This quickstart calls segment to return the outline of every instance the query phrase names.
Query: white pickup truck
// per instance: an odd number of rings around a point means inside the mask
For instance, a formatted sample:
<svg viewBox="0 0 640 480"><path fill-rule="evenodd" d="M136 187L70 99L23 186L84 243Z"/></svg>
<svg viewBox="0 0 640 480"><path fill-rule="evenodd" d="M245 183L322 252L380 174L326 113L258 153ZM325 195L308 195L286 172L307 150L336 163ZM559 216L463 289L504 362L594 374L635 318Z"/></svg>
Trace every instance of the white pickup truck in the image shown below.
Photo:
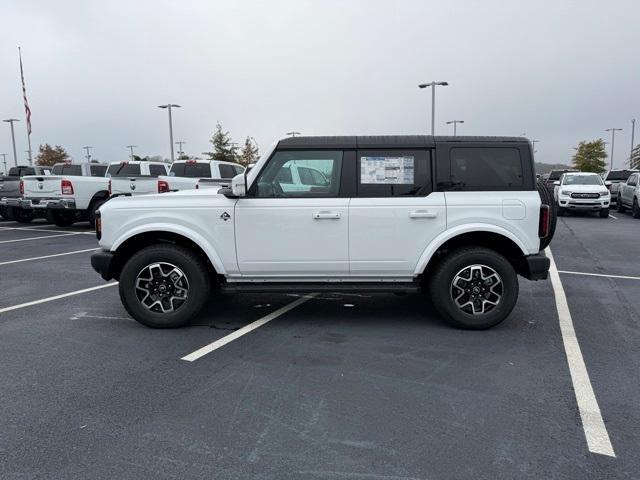
<svg viewBox="0 0 640 480"><path fill-rule="evenodd" d="M161 193L169 191L169 187L166 181L159 180L159 177L167 175L169 168L168 164L161 162L135 161L123 161L123 162L110 163L106 176L110 178L110 192L112 196L131 196L144 195L152 193Z"/></svg>
<svg viewBox="0 0 640 480"><path fill-rule="evenodd" d="M554 220L551 196L536 184L531 143L524 138L508 137L359 136L355 137L295 137L282 140L269 149L250 172L234 176L231 187L218 190L192 190L111 200L100 209L96 232L101 249L91 256L92 267L106 280L118 278L121 301L137 321L156 329L186 325L211 297L212 290L231 292L429 292L437 311L454 326L472 329L490 328L506 319L518 299L518 274L533 281L547 278L550 261L541 251L552 241ZM307 181L299 172L302 166L322 174Z"/></svg>
<svg viewBox="0 0 640 480"><path fill-rule="evenodd" d="M160 176L158 179L167 183L169 191L215 187L219 188L224 185L228 186L233 177L244 172L245 168L240 165L235 163L215 160L178 160L172 164L168 176Z"/></svg>
<svg viewBox="0 0 640 480"><path fill-rule="evenodd" d="M67 162L54 165L50 175L35 175L23 177L23 197L19 204L24 210L43 211L50 222L62 227L71 225L75 222L88 220L93 226L95 219L95 213L100 206L108 200L108 179L104 177L108 165L96 163L86 163L75 164Z"/></svg>

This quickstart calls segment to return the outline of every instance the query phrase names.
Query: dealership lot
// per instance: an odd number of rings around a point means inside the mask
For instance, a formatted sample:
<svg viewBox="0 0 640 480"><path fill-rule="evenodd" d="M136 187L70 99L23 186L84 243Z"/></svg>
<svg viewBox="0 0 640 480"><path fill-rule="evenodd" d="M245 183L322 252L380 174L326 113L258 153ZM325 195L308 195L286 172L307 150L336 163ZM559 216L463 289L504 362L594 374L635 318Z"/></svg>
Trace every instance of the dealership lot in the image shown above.
<svg viewBox="0 0 640 480"><path fill-rule="evenodd" d="M63 229L35 222L27 227L13 222L0 222L0 406L0 478L234 478L382 479L517 478L637 478L640 467L640 332L640 265L636 256L640 221L616 212L607 220L588 215L562 217L551 246L586 367L614 455L590 453L577 404L582 388L573 388L551 282L521 282L521 299L508 321L489 331L475 332L451 329L438 318L424 296L321 294L309 299L285 295L215 296L190 328L163 331L148 329L129 319L118 298L117 287L105 284L89 265L90 251L98 244L86 225ZM263 318L270 322L189 362L182 358ZM66 296L95 286L104 288ZM297 301L289 311L279 310Z"/></svg>

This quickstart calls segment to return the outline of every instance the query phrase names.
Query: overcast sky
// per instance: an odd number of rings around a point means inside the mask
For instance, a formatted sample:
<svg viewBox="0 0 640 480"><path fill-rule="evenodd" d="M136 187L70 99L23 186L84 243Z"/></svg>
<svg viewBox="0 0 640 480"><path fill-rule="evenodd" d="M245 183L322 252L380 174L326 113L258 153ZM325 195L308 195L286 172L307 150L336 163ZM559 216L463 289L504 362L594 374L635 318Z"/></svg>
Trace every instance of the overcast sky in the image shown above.
<svg viewBox="0 0 640 480"><path fill-rule="evenodd" d="M521 135L539 139L537 161L569 163L573 147L582 139L608 138L605 128L618 127L614 160L618 166L629 155L631 119L640 116L640 1L407 1L190 1L131 0L73 1L1 0L0 5L0 118L16 117L18 156L25 160L27 145L16 47L22 46L28 97L32 111L32 149L44 142L63 145L76 160L82 159L84 145L94 145L94 155L105 162L126 159L128 144L136 144L138 154L169 156L167 111L156 108L160 103L175 102L183 106L174 112L174 140L186 140L185 151L195 155L209 149L208 141L218 120L240 144L248 134L255 137L262 149L292 129L310 135L381 134L420 134L430 130L430 91L416 88L420 82L448 81L450 86L437 89L436 134L448 134L453 130L443 122L462 118L461 135ZM9 125L0 123L0 153L11 153Z"/></svg>

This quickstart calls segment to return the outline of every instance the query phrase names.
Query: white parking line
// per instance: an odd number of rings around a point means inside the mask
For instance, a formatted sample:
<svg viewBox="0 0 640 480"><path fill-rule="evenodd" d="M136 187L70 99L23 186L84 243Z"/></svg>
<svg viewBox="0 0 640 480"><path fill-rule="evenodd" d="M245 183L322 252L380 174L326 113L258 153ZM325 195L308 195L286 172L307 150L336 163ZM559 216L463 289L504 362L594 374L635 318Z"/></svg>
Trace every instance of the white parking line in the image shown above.
<svg viewBox="0 0 640 480"><path fill-rule="evenodd" d="M64 230L44 229L40 229L37 231L42 232L67 233L73 233L89 235L95 235L95 231L79 231L69 232L69 230ZM2 230L23 231L29 231L34 230L34 228L24 227L0 227Z"/></svg>
<svg viewBox="0 0 640 480"><path fill-rule="evenodd" d="M634 276L613 275L609 274L590 273L586 272L566 271L558 271L559 273L566 274L580 275L589 276L601 277L614 278L623 279L636 280L640 280L640 277Z"/></svg>
<svg viewBox="0 0 640 480"><path fill-rule="evenodd" d="M118 285L118 281L106 284L97 286L83 289L66 293L29 302L21 304L8 307L0 308L0 314L3 313L31 306L49 302L64 298L71 296L77 295L94 291Z"/></svg>
<svg viewBox="0 0 640 480"><path fill-rule="evenodd" d="M6 240L0 241L0 244L19 242L26 241L34 240L51 238L67 236L74 235L78 235L78 233L74 232L70 233L65 233L57 235L50 235L44 236L32 237L17 239Z"/></svg>
<svg viewBox="0 0 640 480"><path fill-rule="evenodd" d="M564 346L577 403L589 451L607 456L616 457L595 396L577 338L567 300L551 250L547 247L546 253L551 263L549 273L554 292L560 327Z"/></svg>
<svg viewBox="0 0 640 480"><path fill-rule="evenodd" d="M89 249L80 250L74 251L61 253L42 256L37 257L33 257L15 260L0 262L0 266L18 263L24 262L44 259L63 256L94 251L98 248L91 248Z"/></svg>
<svg viewBox="0 0 640 480"><path fill-rule="evenodd" d="M616 219L618 218L613 215L609 214L609 217L615 219Z"/></svg>
<svg viewBox="0 0 640 480"><path fill-rule="evenodd" d="M303 296L292 302L250 324L243 327L236 331L181 358L181 360L192 362L202 357L248 333L304 303L317 295L317 293L313 293L308 295Z"/></svg>

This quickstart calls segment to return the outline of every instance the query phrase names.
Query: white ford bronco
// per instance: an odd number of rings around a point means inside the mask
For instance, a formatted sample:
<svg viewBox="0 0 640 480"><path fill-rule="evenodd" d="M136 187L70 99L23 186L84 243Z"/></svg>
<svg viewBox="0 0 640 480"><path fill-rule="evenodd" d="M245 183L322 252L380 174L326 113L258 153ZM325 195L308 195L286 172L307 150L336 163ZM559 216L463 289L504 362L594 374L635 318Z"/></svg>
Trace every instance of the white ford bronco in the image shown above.
<svg viewBox="0 0 640 480"><path fill-rule="evenodd" d="M554 210L551 195L537 187L530 142L523 138L508 137L356 136L352 137L299 137L284 139L273 145L249 172L234 177L229 188L198 190L113 199L99 209L96 230L101 248L91 258L93 268L106 280L119 279L119 294L127 311L139 322L155 328L184 326L203 307L213 289L228 292L429 292L437 311L454 326L473 329L489 328L507 318L518 298L518 274L531 280L546 279L550 260L540 252L552 238Z"/></svg>

